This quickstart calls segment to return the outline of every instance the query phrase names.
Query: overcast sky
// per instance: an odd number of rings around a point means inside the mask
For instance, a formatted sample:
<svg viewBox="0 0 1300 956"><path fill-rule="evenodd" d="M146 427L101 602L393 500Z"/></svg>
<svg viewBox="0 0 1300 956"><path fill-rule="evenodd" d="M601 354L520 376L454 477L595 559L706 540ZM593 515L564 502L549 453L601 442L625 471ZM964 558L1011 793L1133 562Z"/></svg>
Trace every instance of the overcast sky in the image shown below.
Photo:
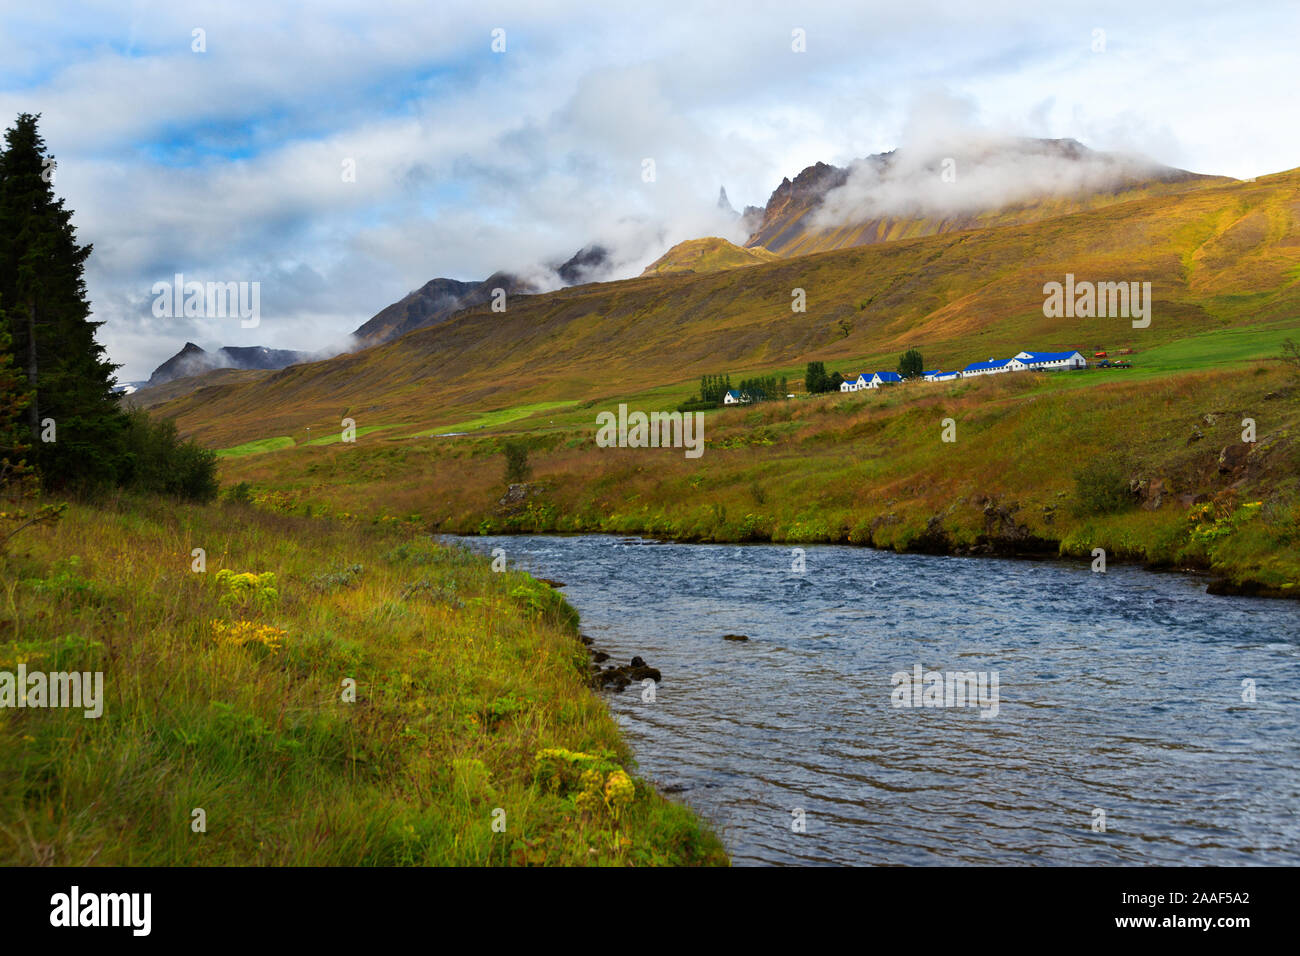
<svg viewBox="0 0 1300 956"><path fill-rule="evenodd" d="M665 2L625 4L446 2L186 2L46 3L0 0L0 119L8 126L20 111L41 112L43 133L58 162L55 187L74 210L80 238L95 245L86 277L101 336L124 381L142 378L189 339L207 347L254 344L309 349L335 346L376 311L437 275L470 280L559 261L596 239L620 250L620 275L632 275L677 240L734 229L714 208L721 185L735 206L762 205L781 179L818 160L840 164L897 146L923 115L953 116L963 129L1077 139L1095 149L1131 151L1195 171L1247 177L1300 166L1296 50L1300 3L978 2ZM151 286L179 272L188 280L261 282L261 325L245 330L237 319L155 318ZM655 182L642 181L646 158L655 161ZM806 52L792 50L795 29L806 35ZM505 52L491 49L497 28L504 29Z"/></svg>

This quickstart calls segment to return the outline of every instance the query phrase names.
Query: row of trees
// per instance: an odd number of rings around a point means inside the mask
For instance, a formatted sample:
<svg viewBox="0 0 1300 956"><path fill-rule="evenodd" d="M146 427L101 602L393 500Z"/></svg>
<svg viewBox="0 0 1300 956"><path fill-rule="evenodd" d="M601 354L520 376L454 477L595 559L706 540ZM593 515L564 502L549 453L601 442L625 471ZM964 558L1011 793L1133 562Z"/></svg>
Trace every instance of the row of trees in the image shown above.
<svg viewBox="0 0 1300 956"><path fill-rule="evenodd" d="M838 391L845 378L838 372L827 373L824 362L816 361L807 363L805 377L805 389L810 394L815 394ZM898 374L904 379L921 378L924 372L923 357L919 350L912 348L899 357Z"/></svg>
<svg viewBox="0 0 1300 956"><path fill-rule="evenodd" d="M844 379L838 372L827 374L824 362L816 361L807 363L805 375L805 389L810 394L818 394L840 390L840 386Z"/></svg>
<svg viewBox="0 0 1300 956"><path fill-rule="evenodd" d="M53 161L38 130L38 115L22 114L7 132L0 160L0 488L37 478L46 489L84 490L110 485L165 492L203 501L217 492L215 453L180 439L172 422L151 422L142 412L129 413L120 407L114 388L114 366L94 336L100 323L91 320L83 272L93 247L78 242L71 212L53 192Z"/></svg>
<svg viewBox="0 0 1300 956"><path fill-rule="evenodd" d="M700 390L691 399L678 406L678 411L690 411L707 409L723 404L726 393L733 389L729 374L727 375L705 375L701 377ZM741 381L734 389L754 402L783 399L788 392L788 381L785 377L779 380L774 376L748 378Z"/></svg>
<svg viewBox="0 0 1300 956"><path fill-rule="evenodd" d="M731 389L730 375L703 375L701 379L700 391L696 398L699 402L717 405L722 403L726 392Z"/></svg>
<svg viewBox="0 0 1300 956"><path fill-rule="evenodd" d="M779 382L775 376L748 378L740 382L739 389L742 395L746 395L754 402L774 400L784 400L787 393L788 384L787 379L783 378Z"/></svg>

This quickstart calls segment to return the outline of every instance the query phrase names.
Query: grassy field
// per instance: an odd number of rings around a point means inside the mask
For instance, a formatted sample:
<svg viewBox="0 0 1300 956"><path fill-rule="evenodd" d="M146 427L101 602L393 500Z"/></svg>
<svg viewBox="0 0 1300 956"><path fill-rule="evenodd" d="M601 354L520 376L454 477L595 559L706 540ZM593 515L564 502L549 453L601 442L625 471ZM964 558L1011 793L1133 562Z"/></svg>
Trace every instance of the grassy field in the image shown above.
<svg viewBox="0 0 1300 956"><path fill-rule="evenodd" d="M239 457L264 453L294 447L296 443L291 436L277 436L268 438L254 440L240 445L216 450L218 458Z"/></svg>
<svg viewBox="0 0 1300 956"><path fill-rule="evenodd" d="M639 533L712 541L854 542L888 548L968 552L1031 549L1085 557L1097 546L1118 557L1166 566L1210 568L1230 581L1289 591L1300 583L1300 393L1293 372L1275 360L1229 368L1131 377L1126 370L1012 375L820 397L705 413L706 452L694 461L677 449L597 448L594 415L604 405L572 410L552 424L512 432L530 445L534 493L522 509L499 505L504 488L501 437L448 438L437 443L371 442L316 454L299 450L223 463L224 481L249 481L269 507L404 518L432 529L465 533L526 531ZM1090 513L1082 507L1076 473L1090 464L1111 464L1134 494L1115 513ZM1235 466L1221 470L1220 455L1239 446L1246 455ZM1241 440L1246 417L1255 420L1256 443ZM943 441L945 419L952 419L952 442Z"/></svg>
<svg viewBox="0 0 1300 956"><path fill-rule="evenodd" d="M342 429L340 428L328 433L322 437L312 439L306 444L315 445L327 445L342 441ZM401 424L392 424L388 425L374 425L355 428L355 437L361 437L374 432L403 427Z"/></svg>
<svg viewBox="0 0 1300 956"><path fill-rule="evenodd" d="M630 756L606 707L584 684L588 658L576 635L576 615L557 592L519 572L492 573L485 560L435 543L400 524L293 517L234 503L201 507L123 497L93 506L74 502L60 524L26 529L1 557L0 671L103 671L103 716L93 720L71 709L0 708L0 862L9 865L123 865L726 864L720 845L689 810L667 801L629 772ZM344 445L298 449L328 456ZM205 550L206 570L193 569L199 548Z"/></svg>
<svg viewBox="0 0 1300 956"><path fill-rule="evenodd" d="M514 422L532 416L567 408L576 405L576 401L557 401L519 405L488 412L471 419L418 432L409 437L426 437L450 433L468 432L487 429Z"/></svg>

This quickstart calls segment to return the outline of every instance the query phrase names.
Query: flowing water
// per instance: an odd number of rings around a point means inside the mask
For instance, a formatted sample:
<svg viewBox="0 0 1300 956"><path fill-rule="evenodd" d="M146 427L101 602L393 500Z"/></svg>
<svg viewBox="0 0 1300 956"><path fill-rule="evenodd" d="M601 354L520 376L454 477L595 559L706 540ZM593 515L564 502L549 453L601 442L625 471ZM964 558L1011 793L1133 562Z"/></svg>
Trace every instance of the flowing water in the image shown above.
<svg viewBox="0 0 1300 956"><path fill-rule="evenodd" d="M620 664L637 654L663 673L651 703L639 684L607 696L646 778L699 811L719 832L737 864L1300 864L1300 602L1208 596L1200 579L1112 565L1105 575L1068 563L905 555L841 546L807 547L801 574L790 547L671 544L605 536L511 537L466 539L477 551L504 548L512 564L567 585L562 591L582 615L582 631ZM903 706L892 676L919 666L924 671L985 673L988 705L997 672L997 706ZM748 642L724 641L727 633L748 635Z"/></svg>

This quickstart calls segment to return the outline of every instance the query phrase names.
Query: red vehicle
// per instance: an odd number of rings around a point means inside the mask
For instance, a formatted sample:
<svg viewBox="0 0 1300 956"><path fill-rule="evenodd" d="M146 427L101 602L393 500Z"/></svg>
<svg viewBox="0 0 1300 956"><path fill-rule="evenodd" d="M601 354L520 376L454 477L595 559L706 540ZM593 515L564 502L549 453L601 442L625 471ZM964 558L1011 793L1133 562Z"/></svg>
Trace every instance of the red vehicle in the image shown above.
<svg viewBox="0 0 1300 956"><path fill-rule="evenodd" d="M1117 354L1120 355L1130 355L1134 354L1134 350L1131 348L1126 348L1118 351Z"/></svg>
<svg viewBox="0 0 1300 956"><path fill-rule="evenodd" d="M1107 358L1108 356L1106 351L1098 351L1094 353L1094 358Z"/></svg>

